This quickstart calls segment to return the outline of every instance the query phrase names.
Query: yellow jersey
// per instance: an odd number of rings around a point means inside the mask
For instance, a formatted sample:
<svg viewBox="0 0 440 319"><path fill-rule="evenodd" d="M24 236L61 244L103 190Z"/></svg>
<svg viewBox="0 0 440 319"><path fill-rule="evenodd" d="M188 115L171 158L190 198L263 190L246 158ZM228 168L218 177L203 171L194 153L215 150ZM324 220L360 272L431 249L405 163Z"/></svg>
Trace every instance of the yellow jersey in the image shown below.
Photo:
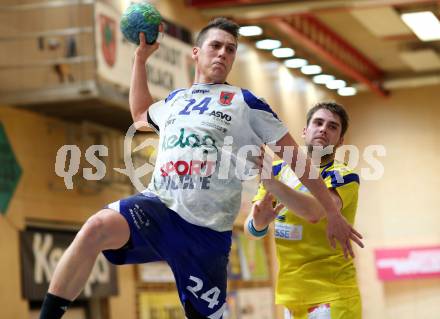
<svg viewBox="0 0 440 319"><path fill-rule="evenodd" d="M352 259L345 259L341 248L332 249L327 239L326 232L326 218L321 219L318 223L312 224L294 214L295 213L284 208L275 220L275 235L277 255L279 266L279 271L276 290L276 304L295 305L311 304L351 297L359 294L356 277L356 271ZM320 173L328 189L335 189L340 197L343 204L341 212L351 225L354 222L358 198L359 176L343 163L334 161L320 168ZM273 165L273 171L275 178L294 189L298 191L309 192L294 173L288 164L282 161L276 161ZM261 200L266 192L265 188L260 184L259 190L253 201Z"/></svg>

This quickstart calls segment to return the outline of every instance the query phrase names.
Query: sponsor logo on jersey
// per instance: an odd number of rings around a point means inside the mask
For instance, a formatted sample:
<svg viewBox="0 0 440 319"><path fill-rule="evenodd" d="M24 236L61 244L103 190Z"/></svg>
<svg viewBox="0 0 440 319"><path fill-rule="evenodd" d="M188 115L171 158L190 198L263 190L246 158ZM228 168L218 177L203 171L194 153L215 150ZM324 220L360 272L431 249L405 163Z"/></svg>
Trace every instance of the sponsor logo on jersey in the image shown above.
<svg viewBox="0 0 440 319"><path fill-rule="evenodd" d="M236 93L232 92L222 91L220 95L219 103L222 105L226 106L231 104L233 98L235 94Z"/></svg>
<svg viewBox="0 0 440 319"><path fill-rule="evenodd" d="M302 232L303 228L302 225L294 225L275 222L275 237L280 239L293 240L302 240Z"/></svg>
<svg viewBox="0 0 440 319"><path fill-rule="evenodd" d="M223 133L226 133L227 132L227 128L223 127L222 126L215 123L207 122L201 122L201 125L213 128Z"/></svg>
<svg viewBox="0 0 440 319"><path fill-rule="evenodd" d="M149 226L150 222L150 221L138 204L135 204L134 207L130 208L129 209L130 214L136 227L139 229L144 226Z"/></svg>
<svg viewBox="0 0 440 319"><path fill-rule="evenodd" d="M174 124L174 123L176 119L175 118L171 118L167 120L165 124L165 128L166 127L170 125Z"/></svg>
<svg viewBox="0 0 440 319"><path fill-rule="evenodd" d="M213 174L216 166L216 162L212 161L208 161L192 160L189 162L183 160L179 160L174 162L170 161L162 165L160 169L162 176L167 176L172 173L175 173L180 176L187 175L209 176Z"/></svg>
<svg viewBox="0 0 440 319"><path fill-rule="evenodd" d="M210 92L210 90L204 89L196 89L192 91L191 94L205 94Z"/></svg>
<svg viewBox="0 0 440 319"><path fill-rule="evenodd" d="M231 115L229 115L220 111L211 111L213 112L209 113L209 116L213 116L222 120L224 120L228 122L230 122L232 119Z"/></svg>
<svg viewBox="0 0 440 319"><path fill-rule="evenodd" d="M157 181L155 178L155 186L160 189L168 190L187 189L194 190L192 189L201 190L206 190L210 189L211 176L201 177L203 176L199 176L183 175L181 176L175 175L171 176L162 176L161 180Z"/></svg>
<svg viewBox="0 0 440 319"><path fill-rule="evenodd" d="M206 149L212 148L218 151L215 140L212 136L208 135L201 136L195 133L187 134L184 128L180 128L180 135L174 135L166 136L163 140L162 146L162 150L166 150L173 149L179 147L183 149L188 147L191 148L200 148L202 147Z"/></svg>

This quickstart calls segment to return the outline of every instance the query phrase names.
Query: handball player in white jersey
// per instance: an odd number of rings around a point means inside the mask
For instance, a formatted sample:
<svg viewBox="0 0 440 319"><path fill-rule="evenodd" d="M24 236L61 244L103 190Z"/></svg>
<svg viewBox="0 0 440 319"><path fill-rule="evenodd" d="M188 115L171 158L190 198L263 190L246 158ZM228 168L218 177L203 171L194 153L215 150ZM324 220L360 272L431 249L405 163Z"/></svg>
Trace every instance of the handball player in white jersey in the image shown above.
<svg viewBox="0 0 440 319"><path fill-rule="evenodd" d="M142 33L140 44L135 53L130 90L130 111L135 122L146 122L157 131L160 136L157 159L151 182L146 190L134 196L111 203L88 219L64 254L57 266L42 308L40 319L59 319L73 300L79 295L86 282L98 255L102 252L111 263L118 264L142 263L163 260L169 264L174 274L180 298L187 318L192 319L206 318L221 319L226 306L227 267L233 223L240 207L242 175L249 166L238 159L265 144L274 144L282 148L276 154L282 157L284 146L294 147L292 166L295 170L299 149L287 129L267 104L249 91L232 85L226 82L237 52L238 24L224 18L215 18L198 35L192 55L196 67L193 87L175 90L164 100L154 103L148 87L145 63L153 52L158 49L159 43L147 45ZM306 173L301 180L327 211L329 239L334 247L337 240L345 251L351 252L351 240L359 234L347 223L338 210L322 180L308 178L311 168L310 161L306 160Z"/></svg>

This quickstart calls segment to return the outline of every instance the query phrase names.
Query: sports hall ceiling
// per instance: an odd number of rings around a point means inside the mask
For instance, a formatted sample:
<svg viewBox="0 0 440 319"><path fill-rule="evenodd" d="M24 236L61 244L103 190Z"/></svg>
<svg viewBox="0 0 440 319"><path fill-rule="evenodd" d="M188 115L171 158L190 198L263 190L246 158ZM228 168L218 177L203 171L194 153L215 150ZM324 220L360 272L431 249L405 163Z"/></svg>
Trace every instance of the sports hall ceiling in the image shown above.
<svg viewBox="0 0 440 319"><path fill-rule="evenodd" d="M187 5L198 9L206 16L223 16L232 17L242 25L257 25L263 28L263 35L247 38L252 42L264 38L280 39L283 47L289 47L295 49L295 56L303 58L322 67L322 73L331 74L360 89L368 89L384 97L395 88L422 85L430 83L440 83L440 38L428 41L422 41L416 35L403 21L401 14L425 11L431 12L438 18L440 14L440 0L302 0L298 1L262 0L186 0Z"/></svg>
<svg viewBox="0 0 440 319"><path fill-rule="evenodd" d="M295 49L295 58L307 59L309 65L320 65L323 74L329 74L360 91L367 90L384 97L392 95L394 89L435 84L440 84L440 40L423 41L402 21L401 14L423 11L431 12L434 18L440 16L440 0L293 0L289 1L271 0L178 0L209 18L216 16L227 16L233 18L242 25L259 25L263 30L263 35L245 38L241 41L253 46L259 39L270 38L280 40L283 47ZM77 122L88 120L125 131L131 123L131 117L126 107L127 92L116 91L103 83L95 83L94 73L93 20L93 6L96 0L0 0L0 51L2 58L0 65L0 104L15 105L46 114ZM81 56L60 59L63 64L68 64L75 77L74 83L58 83L54 66L60 63L59 57L64 48L52 49L48 40L55 38L66 44L65 37L74 33L77 38ZM289 58L275 58L270 51L263 51L267 58L283 62ZM315 75L303 75L299 69L292 69L293 74L311 78Z"/></svg>

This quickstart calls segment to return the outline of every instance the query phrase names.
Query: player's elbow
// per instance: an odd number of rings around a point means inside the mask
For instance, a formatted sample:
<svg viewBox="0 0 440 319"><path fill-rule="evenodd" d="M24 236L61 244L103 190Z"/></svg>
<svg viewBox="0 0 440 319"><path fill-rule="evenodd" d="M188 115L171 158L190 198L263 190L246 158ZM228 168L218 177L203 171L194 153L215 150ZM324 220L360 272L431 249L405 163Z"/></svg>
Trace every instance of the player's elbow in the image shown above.
<svg viewBox="0 0 440 319"><path fill-rule="evenodd" d="M310 223L315 224L319 223L326 215L325 210L319 205L315 211L310 216Z"/></svg>
<svg viewBox="0 0 440 319"><path fill-rule="evenodd" d="M145 117L141 114L132 114L134 128L138 131L151 131L151 129L148 123L145 119Z"/></svg>
<svg viewBox="0 0 440 319"><path fill-rule="evenodd" d="M142 115L144 115L140 112L133 112L132 110L131 115L133 120L133 124L134 123L140 122L143 118Z"/></svg>
<svg viewBox="0 0 440 319"><path fill-rule="evenodd" d="M314 224L316 224L320 222L324 215L324 212L322 211L318 208L319 209L314 209L313 211L309 211L304 215L306 215L306 219L309 223Z"/></svg>
<svg viewBox="0 0 440 319"><path fill-rule="evenodd" d="M305 218L308 223L315 224L319 222L320 218L315 214L311 213L308 213L304 215Z"/></svg>
<svg viewBox="0 0 440 319"><path fill-rule="evenodd" d="M309 223L314 224L316 224L322 219L318 216L312 216L309 220L308 219Z"/></svg>

